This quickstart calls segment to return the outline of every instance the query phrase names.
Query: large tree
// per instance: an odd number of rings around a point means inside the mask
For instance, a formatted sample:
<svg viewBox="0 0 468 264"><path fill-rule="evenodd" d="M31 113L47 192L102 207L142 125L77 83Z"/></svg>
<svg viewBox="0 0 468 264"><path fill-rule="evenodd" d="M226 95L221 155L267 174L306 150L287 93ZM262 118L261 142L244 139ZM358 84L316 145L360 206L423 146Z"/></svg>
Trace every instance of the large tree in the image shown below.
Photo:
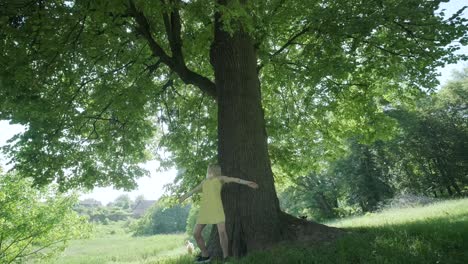
<svg viewBox="0 0 468 264"><path fill-rule="evenodd" d="M130 188L135 185L135 178L146 173L137 164L149 158L148 151L154 141L172 155L162 160L186 170L180 174L182 190L192 187L199 181L208 162L217 160L221 165L223 173L258 182L260 188L254 191L238 185L226 186L222 194L231 253L239 256L285 239L314 238L333 236L334 231L323 226L302 222L280 211L275 189L270 154L278 175L293 175L309 171L320 164L320 159L341 151L333 147L342 137L363 132L371 138L380 136L389 125L382 112L384 104L410 101L419 89L436 86L435 67L460 59L452 52L459 47L450 44L455 40L462 44L467 42L467 21L462 16L462 10L448 19L436 11L442 1L411 0L407 1L385 0L365 1L279 0L257 1L235 0L171 0L59 1L23 0L4 6L0 20L1 60L0 118L27 126L26 131L14 139L6 150L18 170L35 178L38 185L55 181L65 189L80 186L89 187L112 184L117 187ZM213 254L220 254L218 239L212 239L209 247Z"/></svg>

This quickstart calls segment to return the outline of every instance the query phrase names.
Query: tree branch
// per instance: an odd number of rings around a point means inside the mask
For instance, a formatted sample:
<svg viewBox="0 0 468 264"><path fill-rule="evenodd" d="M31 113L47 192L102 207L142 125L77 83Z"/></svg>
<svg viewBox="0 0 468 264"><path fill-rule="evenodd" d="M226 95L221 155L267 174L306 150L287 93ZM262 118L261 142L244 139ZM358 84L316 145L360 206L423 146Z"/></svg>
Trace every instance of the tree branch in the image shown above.
<svg viewBox="0 0 468 264"><path fill-rule="evenodd" d="M66 242L67 240L64 238L63 238L45 245L46 246L44 246L24 255L20 255L21 259L22 258L35 254L40 251L46 248L51 246L62 242Z"/></svg>
<svg viewBox="0 0 468 264"><path fill-rule="evenodd" d="M277 55L287 48L288 46L292 45L297 38L303 35L308 32L310 28L309 25L306 25L303 29L292 36L289 39L285 44L276 51L274 53L270 54L269 59L270 60ZM257 71L260 71L262 67L263 69L264 64L264 62L257 67Z"/></svg>
<svg viewBox="0 0 468 264"><path fill-rule="evenodd" d="M12 258L10 262L7 263L13 263L26 249L32 242L33 240L34 242L34 237L31 237L31 238L23 248Z"/></svg>
<svg viewBox="0 0 468 264"><path fill-rule="evenodd" d="M354 39L363 43L365 43L386 53L396 56L407 58L417 59L417 57L416 56L409 53L405 54L397 51L388 49L381 46L377 43L368 40L360 39L350 34L344 34L342 35L348 38Z"/></svg>
<svg viewBox="0 0 468 264"><path fill-rule="evenodd" d="M433 42L437 41L436 40L432 38L433 39L423 37L421 36L416 36L416 34L411 30L400 23L399 23L396 21L391 21L405 31L407 34L411 36L411 37L416 43L418 47L422 53L427 55L433 59L434 60L436 60L436 58L429 53L430 52L425 51L418 40L419 39L426 41Z"/></svg>
<svg viewBox="0 0 468 264"><path fill-rule="evenodd" d="M177 8L175 8L169 13L163 13L163 19L166 31L166 34L168 38L170 46L173 59L179 64L184 64L182 49L181 30L181 22L179 12ZM162 5L166 5L165 0L161 0ZM176 0L170 0L174 5Z"/></svg>
<svg viewBox="0 0 468 264"><path fill-rule="evenodd" d="M201 89L203 92L216 99L217 99L216 85L212 81L205 77L188 69L183 59L182 52L182 42L180 36L180 17L177 10L172 12L171 15L163 14L163 18L165 22L167 34L172 53L172 57L167 54L161 46L155 40L152 36L150 26L148 21L144 14L136 8L132 0L130 0L129 3L130 13L135 19L138 25L137 28L137 32L147 41L154 56L159 57L160 60L179 76L184 83L194 85Z"/></svg>
<svg viewBox="0 0 468 264"><path fill-rule="evenodd" d="M271 53L270 57L273 57L280 53L294 42L294 40L306 33L309 29L309 26L305 26L302 30L295 34L291 37L290 38L282 47L272 54Z"/></svg>

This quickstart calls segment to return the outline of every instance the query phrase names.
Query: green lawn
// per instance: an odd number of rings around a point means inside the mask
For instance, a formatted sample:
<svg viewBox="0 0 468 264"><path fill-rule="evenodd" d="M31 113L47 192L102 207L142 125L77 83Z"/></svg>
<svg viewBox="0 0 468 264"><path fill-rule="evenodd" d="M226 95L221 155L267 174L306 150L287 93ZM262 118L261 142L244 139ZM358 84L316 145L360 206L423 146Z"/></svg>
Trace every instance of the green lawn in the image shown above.
<svg viewBox="0 0 468 264"><path fill-rule="evenodd" d="M346 229L349 234L335 242L325 245L312 247L303 245L289 246L282 246L270 251L258 252L233 263L342 263L468 263L468 199L441 202L424 207L388 210L384 212L327 223L326 224ZM163 235L139 238L132 237L127 234L118 232L113 235L101 228L98 236L89 240L73 241L70 246L55 263L153 263L172 264L193 263L192 257L186 255L183 243L186 236L182 234L176 235Z"/></svg>
<svg viewBox="0 0 468 264"><path fill-rule="evenodd" d="M187 252L183 243L187 237L185 234L177 234L161 235L145 237L133 237L123 229L121 222L109 225L102 225L96 226L93 236L89 239L72 241L67 249L55 260L48 262L51 264L91 264L114 263L123 263L127 264L134 263L154 263L163 258L174 256L180 256Z"/></svg>

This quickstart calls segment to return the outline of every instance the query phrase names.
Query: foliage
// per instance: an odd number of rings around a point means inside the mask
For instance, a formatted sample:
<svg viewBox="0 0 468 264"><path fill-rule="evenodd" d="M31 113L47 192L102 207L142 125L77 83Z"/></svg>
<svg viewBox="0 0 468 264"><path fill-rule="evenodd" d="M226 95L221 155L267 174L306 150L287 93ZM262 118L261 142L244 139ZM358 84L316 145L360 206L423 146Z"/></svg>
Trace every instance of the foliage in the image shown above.
<svg viewBox="0 0 468 264"><path fill-rule="evenodd" d="M114 201L110 203L106 206L102 206L100 202L92 199L85 199L75 206L74 210L78 212L81 215L87 216L90 222L98 222L104 224L109 224L109 221L116 221L129 220L132 216L132 210L134 205L138 200L144 199L144 196L139 196L134 202L128 195L124 194L117 197Z"/></svg>
<svg viewBox="0 0 468 264"><path fill-rule="evenodd" d="M165 201L161 199L153 205L145 214L142 218L138 220L134 226L134 235L137 236L147 235L164 234L179 232L185 231L187 219L190 209L190 205L183 206L177 205L173 206L169 206L163 202Z"/></svg>
<svg viewBox="0 0 468 264"><path fill-rule="evenodd" d="M26 126L26 131L13 139L5 150L22 174L32 176L38 185L55 181L64 189L80 186L87 187L111 185L127 189L135 186L135 178L148 173L136 164L149 159L151 152L167 166L174 165L187 171L176 179L183 188L173 191L178 193L195 186L203 175L207 164L216 158L216 102L206 96L205 90L193 80L200 78L213 85L214 74L208 55L213 40L213 15L218 13L226 31L247 30L255 42L271 157L279 177L301 175L322 168L324 159L332 159L345 153L342 140L360 133L369 141L388 137L387 132L393 130L394 122L381 110L390 103L405 103L413 101L421 87L430 89L436 86L435 67L467 57L452 53L467 42L467 20L462 17L463 9L448 19L436 11L442 1L357 1L246 1L230 1L225 5L216 5L211 1L160 1L156 4L143 1L89 1L41 1L13 8L6 6L0 17L0 40L0 117ZM176 32L180 25L180 46L174 45L173 28ZM172 153L166 157L158 157L155 146ZM154 43L161 49L156 55ZM174 26L168 26L169 16ZM155 42L148 42L148 35Z"/></svg>
<svg viewBox="0 0 468 264"><path fill-rule="evenodd" d="M96 222L107 223L110 221L120 221L129 219L131 217L131 213L125 210L119 208L111 207L101 207L99 208L93 209L88 211L84 211L83 213L89 216L89 221Z"/></svg>
<svg viewBox="0 0 468 264"><path fill-rule="evenodd" d="M337 217L338 200L340 196L336 177L330 175L313 173L309 173L307 176L301 177L297 177L295 180L295 184L287 187L279 193L280 207L288 213L298 216L305 217L312 217L313 219L320 220Z"/></svg>
<svg viewBox="0 0 468 264"><path fill-rule="evenodd" d="M32 179L21 177L14 173L0 174L0 258L3 263L21 263L29 259L42 259L49 258L64 250L67 245L69 240L86 237L89 233L89 226L84 218L79 216L73 211L73 207L77 202L77 197L74 195L64 195L59 193L52 187L38 190L31 187Z"/></svg>
<svg viewBox="0 0 468 264"><path fill-rule="evenodd" d="M112 204L112 206L118 207L124 210L130 210L134 205L135 204L129 196L130 195L124 194L122 194L116 198Z"/></svg>
<svg viewBox="0 0 468 264"><path fill-rule="evenodd" d="M420 100L414 110L408 110L399 108L389 111L389 115L398 120L401 127L401 133L387 144L386 154L393 169L396 180L399 189L436 197L461 196L468 194L466 191L468 183L466 177L466 142L468 142L468 127L466 121L467 112L465 99L468 95L468 68L459 73L457 77L437 93Z"/></svg>
<svg viewBox="0 0 468 264"><path fill-rule="evenodd" d="M398 125L391 138L368 143L358 138L349 139L347 143L348 154L327 164L319 173L311 172L305 176L298 177L280 193L279 199L286 211L298 216L307 215L319 220L326 218L340 217L373 211L396 194L415 194L428 197L441 197L464 196L468 194L468 183L466 177L466 144L468 137L466 97L468 99L468 68L458 73L456 78L436 93L420 98L415 106L390 107L384 112L396 121Z"/></svg>
<svg viewBox="0 0 468 264"><path fill-rule="evenodd" d="M385 164L385 157L379 152L379 148L382 142L377 142L370 146L360 144L352 140L350 143L351 154L345 158L338 160L333 166L332 172L339 180L343 187L346 194L345 198L348 204L360 206L361 212L367 212L376 210L379 202L392 197L395 190L391 184L388 171L389 169L387 164Z"/></svg>
<svg viewBox="0 0 468 264"><path fill-rule="evenodd" d="M144 195L140 194L142 195L138 195L135 199L133 203L134 207L136 205L141 201L145 200L145 199Z"/></svg>

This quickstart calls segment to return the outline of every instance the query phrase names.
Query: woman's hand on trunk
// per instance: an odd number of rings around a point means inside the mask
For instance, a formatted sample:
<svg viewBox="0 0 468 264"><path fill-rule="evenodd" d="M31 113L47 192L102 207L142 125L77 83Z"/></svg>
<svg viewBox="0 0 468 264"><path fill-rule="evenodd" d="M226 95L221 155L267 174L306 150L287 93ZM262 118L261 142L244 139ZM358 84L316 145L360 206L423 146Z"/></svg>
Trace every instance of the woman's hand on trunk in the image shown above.
<svg viewBox="0 0 468 264"><path fill-rule="evenodd" d="M250 188L257 189L259 187L257 183L251 181L247 183L247 186L252 187Z"/></svg>

